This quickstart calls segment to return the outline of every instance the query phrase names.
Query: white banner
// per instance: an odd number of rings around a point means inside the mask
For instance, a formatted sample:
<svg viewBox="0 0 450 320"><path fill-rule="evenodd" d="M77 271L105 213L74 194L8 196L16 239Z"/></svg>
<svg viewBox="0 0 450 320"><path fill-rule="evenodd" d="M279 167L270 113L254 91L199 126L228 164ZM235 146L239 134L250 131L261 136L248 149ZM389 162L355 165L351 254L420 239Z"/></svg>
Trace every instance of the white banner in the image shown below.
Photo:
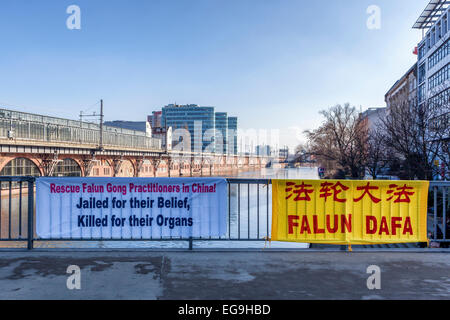
<svg viewBox="0 0 450 320"><path fill-rule="evenodd" d="M225 235L227 230L227 181L222 178L52 178L44 177L37 179L36 226L38 236L43 239L134 239L183 238L216 237Z"/></svg>

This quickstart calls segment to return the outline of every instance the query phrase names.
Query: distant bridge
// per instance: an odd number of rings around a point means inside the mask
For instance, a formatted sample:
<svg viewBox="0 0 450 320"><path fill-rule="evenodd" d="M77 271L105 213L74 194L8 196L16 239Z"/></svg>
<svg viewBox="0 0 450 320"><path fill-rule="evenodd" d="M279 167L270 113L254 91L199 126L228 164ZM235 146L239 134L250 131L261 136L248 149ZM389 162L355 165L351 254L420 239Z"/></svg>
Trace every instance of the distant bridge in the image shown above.
<svg viewBox="0 0 450 320"><path fill-rule="evenodd" d="M184 176L208 176L226 174L236 170L257 170L266 166L271 159L259 156L168 151L161 148L161 140L146 136L145 132L129 130L104 126L100 146L100 126L96 124L14 111L4 109L0 109L0 175L78 176L107 177L161 177Z"/></svg>

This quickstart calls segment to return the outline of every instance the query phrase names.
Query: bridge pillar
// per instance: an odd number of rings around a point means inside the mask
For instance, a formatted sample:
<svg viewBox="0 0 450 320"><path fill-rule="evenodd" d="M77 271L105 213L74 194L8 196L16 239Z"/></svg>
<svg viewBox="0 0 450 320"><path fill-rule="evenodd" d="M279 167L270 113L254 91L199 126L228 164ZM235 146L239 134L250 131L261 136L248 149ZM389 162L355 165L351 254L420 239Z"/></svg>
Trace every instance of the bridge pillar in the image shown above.
<svg viewBox="0 0 450 320"><path fill-rule="evenodd" d="M122 155L120 158L117 158L113 159L113 177L117 177L119 173L122 166L124 160Z"/></svg>
<svg viewBox="0 0 450 320"><path fill-rule="evenodd" d="M144 163L146 159L145 156L142 156L142 158L138 159L135 160L135 171L134 176L136 177L140 177Z"/></svg>
<svg viewBox="0 0 450 320"><path fill-rule="evenodd" d="M92 170L95 164L98 160L96 158L95 152L93 152L91 156L85 156L81 158L80 163L81 161L82 172L82 176L87 177L91 176Z"/></svg>
<svg viewBox="0 0 450 320"><path fill-rule="evenodd" d="M161 158L155 158L155 160L154 158L152 162L153 172L153 177L157 177L158 168L160 163L161 163Z"/></svg>
<svg viewBox="0 0 450 320"><path fill-rule="evenodd" d="M52 176L56 165L59 161L59 158L58 153L55 152L53 155L49 154L45 154L41 155L41 168L44 176ZM82 166L81 169L83 170Z"/></svg>

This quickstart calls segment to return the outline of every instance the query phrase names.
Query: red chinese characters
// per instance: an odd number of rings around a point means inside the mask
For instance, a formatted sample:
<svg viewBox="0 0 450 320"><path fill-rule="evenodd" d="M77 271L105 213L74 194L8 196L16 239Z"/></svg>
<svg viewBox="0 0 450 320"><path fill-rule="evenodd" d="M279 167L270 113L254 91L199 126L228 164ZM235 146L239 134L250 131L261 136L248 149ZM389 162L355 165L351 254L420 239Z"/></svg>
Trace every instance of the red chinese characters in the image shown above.
<svg viewBox="0 0 450 320"><path fill-rule="evenodd" d="M325 203L329 200L340 203L344 203L348 200L345 196L346 191L350 190L350 187L338 181L338 182L325 181L320 184L320 189L319 187L304 181L300 182L290 181L292 182L286 182L285 194L286 192L286 199L290 199L294 201L312 201L314 192L318 193L319 198L324 199ZM387 198L385 201L393 201L393 203L411 203L411 198L415 193L414 188L406 185L389 184L389 188L386 192ZM356 203L359 202L366 198L376 204L380 203L382 200L379 195L381 187L373 184L373 182L368 182L364 185L356 185L354 190L355 198L351 199Z"/></svg>
<svg viewBox="0 0 450 320"><path fill-rule="evenodd" d="M310 195L314 190L312 185L305 184L303 181L302 184L298 185L296 183L292 182L287 182L285 192L290 194L285 199L289 199L295 195L297 196L292 200L297 201L311 201L311 199Z"/></svg>
<svg viewBox="0 0 450 320"><path fill-rule="evenodd" d="M340 193L349 189L350 188L338 182L334 184L329 182L326 182L321 184L320 194L320 198L325 198L325 201L327 201L327 198L333 196L333 200L336 202L340 202L342 203L348 201L345 199L337 197Z"/></svg>
<svg viewBox="0 0 450 320"><path fill-rule="evenodd" d="M373 195L371 192L371 190L379 190L379 187L375 186L370 186L370 182L368 182L367 185L363 186L358 186L357 189L359 191L363 191L362 195L358 198L356 198L355 197L354 202L358 202L362 200L367 194L373 203L378 203L382 200Z"/></svg>
<svg viewBox="0 0 450 320"><path fill-rule="evenodd" d="M388 195L392 195L386 201L390 201L395 197L394 203L410 203L411 201L410 196L414 196L415 192L413 192L414 188L412 187L408 187L406 184L402 187L399 186L395 184L392 184L388 187L390 188L387 192Z"/></svg>

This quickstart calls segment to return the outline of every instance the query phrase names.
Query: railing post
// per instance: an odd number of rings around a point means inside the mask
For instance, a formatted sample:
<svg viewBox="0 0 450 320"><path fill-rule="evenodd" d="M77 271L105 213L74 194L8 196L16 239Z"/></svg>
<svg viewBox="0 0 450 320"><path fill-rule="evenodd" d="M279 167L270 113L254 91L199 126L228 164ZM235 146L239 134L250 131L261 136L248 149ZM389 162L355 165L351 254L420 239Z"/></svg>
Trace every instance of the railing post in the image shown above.
<svg viewBox="0 0 450 320"><path fill-rule="evenodd" d="M438 191L437 187L433 187L434 202L433 205L433 240L437 240L437 193Z"/></svg>
<svg viewBox="0 0 450 320"><path fill-rule="evenodd" d="M31 179L28 182L28 244L27 246L28 250L33 250L34 228L34 181L35 180Z"/></svg>
<svg viewBox="0 0 450 320"><path fill-rule="evenodd" d="M447 222L446 207L446 203L447 187L443 186L442 189L442 195L443 211L442 215L443 227L442 225L443 231L443 239L444 241L447 240L447 235L446 231L447 227Z"/></svg>
<svg viewBox="0 0 450 320"><path fill-rule="evenodd" d="M192 251L193 249L193 238L191 237L189 237L189 251Z"/></svg>

